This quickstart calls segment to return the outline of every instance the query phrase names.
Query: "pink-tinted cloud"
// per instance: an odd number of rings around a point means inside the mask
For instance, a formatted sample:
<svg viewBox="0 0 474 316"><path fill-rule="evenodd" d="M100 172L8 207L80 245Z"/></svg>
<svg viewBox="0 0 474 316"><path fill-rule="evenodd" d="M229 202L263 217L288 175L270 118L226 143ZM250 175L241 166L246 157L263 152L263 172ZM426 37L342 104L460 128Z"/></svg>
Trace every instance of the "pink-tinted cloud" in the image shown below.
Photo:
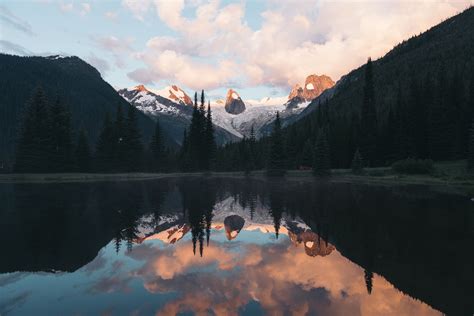
<svg viewBox="0 0 474 316"><path fill-rule="evenodd" d="M270 1L267 10L261 13L261 26L257 29L251 29L246 20L244 3L235 3L223 5L217 1L208 1L195 6L195 15L192 19L183 14L187 2L182 0L174 1L161 0L149 1L135 1L129 0L124 2L134 15L142 17L146 14L155 14L171 29L178 34L173 37L155 37L150 39L145 49L137 57L148 67L147 78L156 81L164 79L194 89L205 88L210 89L225 86L237 81L244 86L269 85L284 87L303 82L306 76L313 73L330 75L335 80L349 71L365 62L367 56L380 57L401 41L419 33L466 8L473 0L433 2L429 1L418 2L389 0L381 2L327 1ZM136 75L130 78L141 80Z"/></svg>

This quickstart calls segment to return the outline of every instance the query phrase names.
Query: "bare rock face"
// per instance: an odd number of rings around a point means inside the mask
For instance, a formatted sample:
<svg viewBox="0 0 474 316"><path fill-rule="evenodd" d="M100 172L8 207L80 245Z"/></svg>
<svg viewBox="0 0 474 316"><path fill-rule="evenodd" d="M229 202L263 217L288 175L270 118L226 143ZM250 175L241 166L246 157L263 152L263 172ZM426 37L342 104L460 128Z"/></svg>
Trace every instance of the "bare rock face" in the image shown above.
<svg viewBox="0 0 474 316"><path fill-rule="evenodd" d="M312 74L306 78L304 87L302 87L298 84L295 85L291 91L288 97L289 101L295 100L296 101L310 101L314 99L327 89L332 87L335 83L331 78L325 75L317 76L319 75Z"/></svg>
<svg viewBox="0 0 474 316"><path fill-rule="evenodd" d="M303 93L304 91L302 87L298 84L296 84L291 91L288 98L290 100L296 97L303 98Z"/></svg>
<svg viewBox="0 0 474 316"><path fill-rule="evenodd" d="M227 93L225 107L226 112L237 115L245 111L246 108L244 103L240 97L237 92L232 89L229 89Z"/></svg>
<svg viewBox="0 0 474 316"><path fill-rule="evenodd" d="M180 103L186 105L193 106L193 102L191 98L180 88L175 85L173 85L166 88L168 91L169 95L164 97L166 97L178 103Z"/></svg>

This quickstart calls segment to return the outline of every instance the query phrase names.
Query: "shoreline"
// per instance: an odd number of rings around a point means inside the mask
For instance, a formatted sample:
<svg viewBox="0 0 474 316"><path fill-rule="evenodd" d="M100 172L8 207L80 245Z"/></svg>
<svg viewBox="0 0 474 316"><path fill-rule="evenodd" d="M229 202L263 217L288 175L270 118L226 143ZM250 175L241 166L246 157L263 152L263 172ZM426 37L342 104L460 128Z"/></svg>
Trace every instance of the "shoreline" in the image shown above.
<svg viewBox="0 0 474 316"><path fill-rule="evenodd" d="M168 178L195 177L201 177L220 178L224 177L237 178L273 179L266 176L264 171L255 171L247 175L243 171L233 172L193 172L185 173L181 172L173 173L84 173L30 174L0 174L0 183L60 183L83 182L124 181L133 181L154 180ZM354 175L347 169L335 169L330 177L324 178L317 178L312 175L311 171L307 170L303 171L295 170L288 171L284 177L274 179L283 179L287 181L318 181L351 183L368 184L393 185L431 185L470 188L474 191L474 178L443 177L430 175L409 175L393 174L389 173L390 168L372 168L367 170L366 174L360 175Z"/></svg>

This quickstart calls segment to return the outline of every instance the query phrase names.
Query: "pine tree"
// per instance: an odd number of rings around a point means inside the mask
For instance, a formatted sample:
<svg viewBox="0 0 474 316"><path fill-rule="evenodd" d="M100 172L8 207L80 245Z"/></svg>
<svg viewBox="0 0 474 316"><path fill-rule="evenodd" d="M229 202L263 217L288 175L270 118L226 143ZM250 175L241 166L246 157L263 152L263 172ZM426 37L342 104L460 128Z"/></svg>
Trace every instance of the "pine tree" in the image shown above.
<svg viewBox="0 0 474 316"><path fill-rule="evenodd" d="M185 128L183 135L183 139L181 149L179 155L179 166L181 170L186 171L190 171L191 167L190 155L189 136L186 129Z"/></svg>
<svg viewBox="0 0 474 316"><path fill-rule="evenodd" d="M109 113L107 113L104 119L103 127L99 136L96 149L97 171L100 172L109 172L113 170L115 161L116 144L117 144L115 136L114 127L111 121Z"/></svg>
<svg viewBox="0 0 474 316"><path fill-rule="evenodd" d="M201 149L202 140L201 142L202 136L202 116L198 107L197 91L195 93L195 99L189 132L188 138L189 144L188 143L189 149L189 155L190 169L193 171L199 170L201 166L200 161L202 147Z"/></svg>
<svg viewBox="0 0 474 316"><path fill-rule="evenodd" d="M16 158L14 168L16 172L47 172L49 163L48 158L50 146L50 138L48 114L49 110L49 103L43 90L40 86L35 92L29 103L24 116L19 138L17 143Z"/></svg>
<svg viewBox="0 0 474 316"><path fill-rule="evenodd" d="M268 168L267 174L271 176L283 176L286 172L285 168L286 164L284 149L283 138L280 117L278 111L275 120L271 137L270 151L269 155Z"/></svg>
<svg viewBox="0 0 474 316"><path fill-rule="evenodd" d="M352 172L355 174L359 174L363 173L363 162L362 157L358 148L357 148L354 154L354 156L351 165Z"/></svg>
<svg viewBox="0 0 474 316"><path fill-rule="evenodd" d="M302 157L300 165L300 167L305 169L309 169L312 167L313 163L313 155L314 149L312 145L311 140L307 139L305 143L303 148Z"/></svg>
<svg viewBox="0 0 474 316"><path fill-rule="evenodd" d="M364 277L368 294L370 295L372 293L373 283L373 272L372 272L369 270L364 270Z"/></svg>
<svg viewBox="0 0 474 316"><path fill-rule="evenodd" d="M91 172L91 156L89 144L87 138L85 131L82 128L79 132L79 134L75 150L75 159L76 171L81 172Z"/></svg>
<svg viewBox="0 0 474 316"><path fill-rule="evenodd" d="M365 158L368 166L372 167L376 163L377 153L376 149L377 133L377 127L375 103L375 94L373 78L373 66L370 57L365 67L365 80L363 96L363 101L361 111L360 134L359 145L362 154Z"/></svg>
<svg viewBox="0 0 474 316"><path fill-rule="evenodd" d="M161 128L160 127L159 120L156 120L155 131L150 144L151 160L152 158L151 165L153 171L162 171L165 164L165 153L163 144Z"/></svg>
<svg viewBox="0 0 474 316"><path fill-rule="evenodd" d="M474 171L474 119L473 122L472 121L471 126L469 135L469 139L468 158L468 162L467 166L469 171Z"/></svg>
<svg viewBox="0 0 474 316"><path fill-rule="evenodd" d="M205 170L209 170L211 167L213 163L215 155L216 148L214 132L214 128L212 120L212 116L210 102L209 100L208 104L206 120L205 132L206 148L206 157Z"/></svg>
<svg viewBox="0 0 474 316"><path fill-rule="evenodd" d="M331 174L330 157L330 151L328 142L327 137L326 129L324 127L319 133L316 143L315 147L313 168L313 172L315 176L328 176Z"/></svg>
<svg viewBox="0 0 474 316"><path fill-rule="evenodd" d="M112 159L112 165L113 171L118 172L122 172L126 170L127 162L126 158L127 152L125 142L126 125L125 120L122 109L122 108L119 104L117 107L116 117L113 130L113 134L115 149L114 155Z"/></svg>
<svg viewBox="0 0 474 316"><path fill-rule="evenodd" d="M49 158L50 165L49 168L50 172L66 172L72 170L72 142L71 121L70 114L59 99L51 106L49 113L49 134L50 132L49 141L50 139Z"/></svg>
<svg viewBox="0 0 474 316"><path fill-rule="evenodd" d="M137 171L141 169L142 165L143 146L141 142L141 134L138 126L136 114L136 110L131 106L129 106L127 118L124 126L125 130L123 134L123 141L122 143L125 156L118 158L124 160L125 164L125 171Z"/></svg>

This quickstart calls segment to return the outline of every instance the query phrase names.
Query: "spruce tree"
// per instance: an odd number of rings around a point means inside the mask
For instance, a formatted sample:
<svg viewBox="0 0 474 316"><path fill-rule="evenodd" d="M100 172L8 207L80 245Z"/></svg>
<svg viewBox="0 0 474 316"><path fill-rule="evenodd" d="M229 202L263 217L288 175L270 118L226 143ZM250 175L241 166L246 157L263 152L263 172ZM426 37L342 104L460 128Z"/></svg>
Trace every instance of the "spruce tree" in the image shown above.
<svg viewBox="0 0 474 316"><path fill-rule="evenodd" d="M162 138L162 134L159 122L157 119L155 127L155 131L150 144L151 160L152 158L151 165L153 171L162 171L165 163L165 154L163 142Z"/></svg>
<svg viewBox="0 0 474 316"><path fill-rule="evenodd" d="M352 172L355 174L359 174L363 173L363 162L362 157L358 148L357 148L354 154L354 156L351 165Z"/></svg>
<svg viewBox="0 0 474 316"><path fill-rule="evenodd" d="M279 112L277 112L271 136L269 157L267 174L271 176L283 176L286 172L285 168L286 164L285 154L284 151L283 136Z"/></svg>
<svg viewBox="0 0 474 316"><path fill-rule="evenodd" d="M472 123L471 122L471 127L469 133L469 137L468 156L467 167L470 172L473 172L474 170L474 119Z"/></svg>
<svg viewBox="0 0 474 316"><path fill-rule="evenodd" d="M330 157L330 151L327 136L326 128L324 128L319 132L315 147L313 169L313 174L316 176L328 176L331 174Z"/></svg>
<svg viewBox="0 0 474 316"><path fill-rule="evenodd" d="M69 111L64 106L59 97L51 107L49 113L49 129L50 137L49 135L50 145L49 152L50 172L66 172L72 170L72 143L71 120Z"/></svg>
<svg viewBox="0 0 474 316"><path fill-rule="evenodd" d="M83 128L79 132L78 139L76 145L74 157L75 157L75 166L76 166L75 170L79 172L91 172L91 156L90 149L86 134Z"/></svg>
<svg viewBox="0 0 474 316"><path fill-rule="evenodd" d="M40 86L35 92L29 103L24 116L19 138L17 144L15 165L14 168L16 172L31 172L35 173L48 171L49 161L50 138L48 112L49 114L49 103L43 90Z"/></svg>
<svg viewBox="0 0 474 316"><path fill-rule="evenodd" d="M114 126L111 121L109 113L107 113L105 117L102 129L99 136L96 148L96 158L97 164L96 168L98 172L109 172L114 169L116 146L117 144L115 136Z"/></svg>
<svg viewBox="0 0 474 316"><path fill-rule="evenodd" d="M141 170L142 164L143 146L141 142L141 134L138 128L136 113L136 109L131 106L129 106L127 118L124 126L125 130L123 134L123 141L121 142L123 147L124 157L117 157L125 162L125 171L136 171Z"/></svg>
<svg viewBox="0 0 474 316"><path fill-rule="evenodd" d="M365 67L365 79L363 95L363 101L361 111L359 143L362 155L366 158L367 165L371 167L375 165L377 156L376 146L377 138L377 127L375 103L375 94L373 78L373 66L370 57Z"/></svg>
<svg viewBox="0 0 474 316"><path fill-rule="evenodd" d="M205 167L206 167L206 170L210 169L213 163L215 157L216 145L215 143L214 128L212 120L212 114L211 110L210 101L209 100L208 104L206 120L205 134L206 146L206 157L207 159Z"/></svg>
<svg viewBox="0 0 474 316"><path fill-rule="evenodd" d="M304 145L302 155L301 162L299 167L301 167L305 169L309 169L312 168L313 162L313 155L314 149L313 147L310 139L307 139Z"/></svg>

